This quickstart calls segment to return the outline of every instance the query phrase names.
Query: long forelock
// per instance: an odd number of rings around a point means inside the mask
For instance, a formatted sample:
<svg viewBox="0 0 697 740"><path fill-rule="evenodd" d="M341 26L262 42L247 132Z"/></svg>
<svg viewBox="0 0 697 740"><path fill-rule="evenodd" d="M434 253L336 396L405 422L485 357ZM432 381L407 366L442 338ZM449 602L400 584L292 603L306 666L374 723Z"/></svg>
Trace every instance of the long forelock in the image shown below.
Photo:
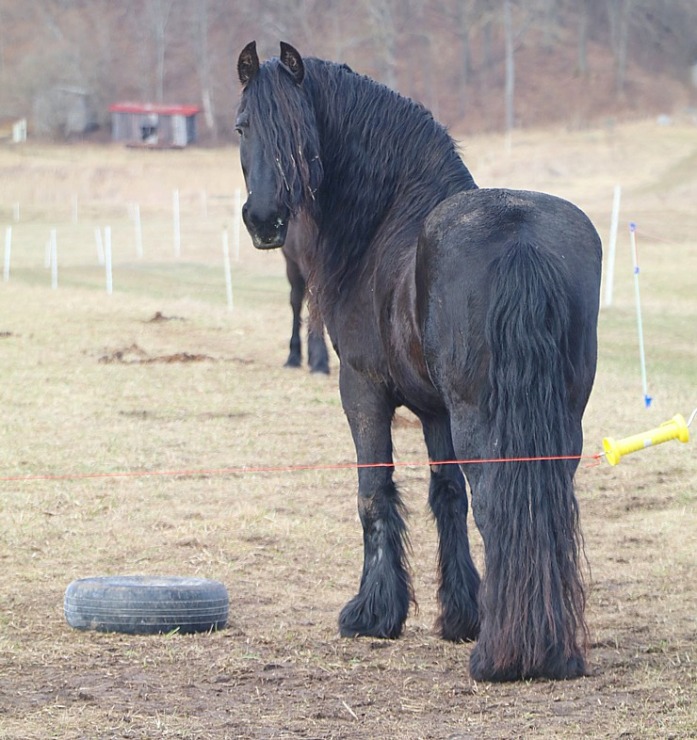
<svg viewBox="0 0 697 740"><path fill-rule="evenodd" d="M311 210L314 195L320 184L322 176L322 168L319 152L319 139L313 110L307 98L283 68L278 60L271 60L263 64L257 76L244 92L244 104L252 119L259 122L256 133L259 137L264 158L275 166L278 201L285 203L294 215L304 208Z"/></svg>

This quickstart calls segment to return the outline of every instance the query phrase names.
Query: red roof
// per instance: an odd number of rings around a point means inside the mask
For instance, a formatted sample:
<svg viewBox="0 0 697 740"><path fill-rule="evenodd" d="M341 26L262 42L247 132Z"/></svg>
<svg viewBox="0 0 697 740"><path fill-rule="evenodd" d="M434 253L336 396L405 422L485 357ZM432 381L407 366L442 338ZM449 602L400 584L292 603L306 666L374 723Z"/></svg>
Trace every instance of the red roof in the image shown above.
<svg viewBox="0 0 697 740"><path fill-rule="evenodd" d="M176 115L191 116L199 113L201 109L197 106L191 105L176 105L144 103L120 102L122 103L115 103L109 106L109 111L119 113L149 114L166 115Z"/></svg>

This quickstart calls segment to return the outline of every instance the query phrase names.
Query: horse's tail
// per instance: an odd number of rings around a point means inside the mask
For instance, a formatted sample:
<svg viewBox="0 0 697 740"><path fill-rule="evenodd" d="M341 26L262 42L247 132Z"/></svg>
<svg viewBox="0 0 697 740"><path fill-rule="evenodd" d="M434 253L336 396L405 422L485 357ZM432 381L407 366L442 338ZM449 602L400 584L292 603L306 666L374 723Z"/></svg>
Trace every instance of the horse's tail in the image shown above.
<svg viewBox="0 0 697 740"><path fill-rule="evenodd" d="M516 243L499 258L490 275L492 294L485 335L490 352L489 380L491 392L485 412L490 430L489 456L513 461L488 464L483 485L486 497L486 574L481 587L482 627L479 646L472 660L472 673L503 679L540 676L563 678L584 674L588 633L584 619L585 595L580 563L582 544L573 478L579 459L520 460L526 458L579 455L582 442L579 417L572 414L568 389L573 383L573 369L568 349L573 333L568 295L573 293L559 258L528 244Z"/></svg>

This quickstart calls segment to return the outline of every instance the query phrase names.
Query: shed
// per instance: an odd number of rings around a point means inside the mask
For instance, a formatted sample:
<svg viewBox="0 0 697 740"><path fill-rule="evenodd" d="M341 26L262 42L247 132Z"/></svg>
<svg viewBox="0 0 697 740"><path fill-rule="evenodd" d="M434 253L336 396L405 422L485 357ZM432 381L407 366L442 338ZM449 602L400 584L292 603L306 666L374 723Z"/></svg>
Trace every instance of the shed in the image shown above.
<svg viewBox="0 0 697 740"><path fill-rule="evenodd" d="M109 109L112 115L112 139L134 146L171 147L184 147L196 140L196 116L200 111L199 107L191 105L174 105L124 102L112 104Z"/></svg>

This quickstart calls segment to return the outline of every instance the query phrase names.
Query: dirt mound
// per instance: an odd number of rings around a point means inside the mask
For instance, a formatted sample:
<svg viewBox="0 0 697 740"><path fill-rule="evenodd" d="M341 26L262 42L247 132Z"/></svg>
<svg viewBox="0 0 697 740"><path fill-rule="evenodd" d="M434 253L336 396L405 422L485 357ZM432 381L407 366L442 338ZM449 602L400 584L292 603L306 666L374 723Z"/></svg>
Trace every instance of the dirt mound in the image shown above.
<svg viewBox="0 0 697 740"><path fill-rule="evenodd" d="M210 361L217 361L213 357L203 354L195 354L187 352L179 352L165 355L151 356L137 344L134 343L125 348L115 350L104 355L99 358L99 362L103 364L111 364L115 363L128 364L182 363Z"/></svg>

